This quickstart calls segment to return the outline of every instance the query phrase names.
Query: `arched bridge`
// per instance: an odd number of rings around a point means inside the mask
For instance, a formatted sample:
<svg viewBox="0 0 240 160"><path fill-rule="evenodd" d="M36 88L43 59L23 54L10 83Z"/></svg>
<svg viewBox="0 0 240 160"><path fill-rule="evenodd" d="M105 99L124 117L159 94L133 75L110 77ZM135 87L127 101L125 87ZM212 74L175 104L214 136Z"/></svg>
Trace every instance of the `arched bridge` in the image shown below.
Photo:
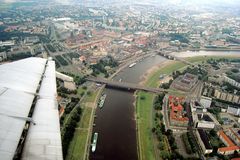
<svg viewBox="0 0 240 160"><path fill-rule="evenodd" d="M138 90L154 93L158 94L163 92L167 93L168 92L174 93L173 92L179 93L186 94L185 92L176 91L166 90L168 89L156 88L152 88L139 85L131 83L126 82L122 82L110 80L105 79L101 78L91 77L87 77L86 79L87 81L91 81L97 83L104 84L110 87L116 88L120 88L130 90Z"/></svg>

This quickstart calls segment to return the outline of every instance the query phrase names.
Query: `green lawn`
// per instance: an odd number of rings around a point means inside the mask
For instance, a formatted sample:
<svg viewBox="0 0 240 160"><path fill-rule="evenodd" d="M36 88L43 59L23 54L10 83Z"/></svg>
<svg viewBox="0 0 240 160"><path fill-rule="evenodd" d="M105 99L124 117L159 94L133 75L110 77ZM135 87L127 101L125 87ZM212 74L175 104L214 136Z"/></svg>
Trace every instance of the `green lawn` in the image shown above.
<svg viewBox="0 0 240 160"><path fill-rule="evenodd" d="M90 95L86 95L84 102L94 102L96 98L96 97L98 94L99 90L95 90L97 91L89 91L92 93Z"/></svg>
<svg viewBox="0 0 240 160"><path fill-rule="evenodd" d="M82 114L81 119L78 123L75 131L74 136L71 142L70 143L68 151L66 158L66 160L83 160L84 158L86 144L89 145L87 144L88 134L89 134L87 129L88 129L92 126L89 126L89 122L91 118L91 113L93 108L92 107L94 106L86 106L88 102L93 103L95 102L99 90L89 95L86 95L85 99L83 101L83 110Z"/></svg>
<svg viewBox="0 0 240 160"><path fill-rule="evenodd" d="M176 62L176 63L169 65L165 66L164 68L160 69L149 76L149 77L146 83L146 86L153 87L157 87L159 84L159 76L162 74L170 74L174 71L179 69L185 66L186 66L186 65L180 62Z"/></svg>
<svg viewBox="0 0 240 160"><path fill-rule="evenodd" d="M84 156L86 140L87 140L88 132L87 130L82 130L76 129L75 134L74 132L74 136L69 146L68 153L66 157L66 160L82 160L84 159L83 155Z"/></svg>
<svg viewBox="0 0 240 160"><path fill-rule="evenodd" d="M89 123L92 110L92 108L86 107L85 107L83 111L81 121L77 126L77 127L84 128L88 128L89 127Z"/></svg>
<svg viewBox="0 0 240 160"><path fill-rule="evenodd" d="M86 92L86 89L83 89L83 87L79 87L77 90L77 93L80 95L85 92Z"/></svg>
<svg viewBox="0 0 240 160"><path fill-rule="evenodd" d="M151 133L152 125L152 102L154 98L154 95L149 93L143 92L138 92L137 95L137 107L136 105L138 132L138 140L139 152L140 160L153 160L155 159L154 155L153 140L152 131ZM141 100L140 96L144 96L146 98L143 100Z"/></svg>

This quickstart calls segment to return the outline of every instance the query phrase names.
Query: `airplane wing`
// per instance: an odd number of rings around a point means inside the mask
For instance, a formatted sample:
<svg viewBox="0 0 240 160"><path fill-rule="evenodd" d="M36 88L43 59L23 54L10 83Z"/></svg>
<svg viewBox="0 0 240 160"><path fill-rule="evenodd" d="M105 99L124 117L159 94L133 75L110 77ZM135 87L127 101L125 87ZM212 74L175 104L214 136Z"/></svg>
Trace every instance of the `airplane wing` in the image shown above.
<svg viewBox="0 0 240 160"><path fill-rule="evenodd" d="M17 155L21 155L21 159L27 160L32 159L62 159L62 153L60 129L57 104L56 99L57 92L56 91L56 86L55 65L54 61L38 58L28 58L26 59L6 64L0 65L0 140L0 155L1 159L8 160L12 159ZM27 121L32 123L26 123Z"/></svg>

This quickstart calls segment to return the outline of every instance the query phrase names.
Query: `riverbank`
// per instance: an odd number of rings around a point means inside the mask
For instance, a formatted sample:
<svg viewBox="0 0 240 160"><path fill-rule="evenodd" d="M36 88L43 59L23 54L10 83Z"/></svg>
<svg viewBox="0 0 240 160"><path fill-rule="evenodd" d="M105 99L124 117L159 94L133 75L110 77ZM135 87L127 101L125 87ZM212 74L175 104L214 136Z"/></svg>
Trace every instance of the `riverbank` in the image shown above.
<svg viewBox="0 0 240 160"><path fill-rule="evenodd" d="M96 107L98 98L100 93L102 92L102 89L97 89L99 90L92 90L90 95L86 95L86 96L81 104L83 110L81 119L77 125L73 138L69 146L67 155L66 160L70 160L81 159L83 160L88 159L89 146L92 134L92 129L93 119L95 112Z"/></svg>
<svg viewBox="0 0 240 160"><path fill-rule="evenodd" d="M136 110L137 132L138 151L138 155L140 160L155 160L157 156L161 156L159 155L155 155L153 144L153 135L151 131L152 127L152 110L153 102L155 95L153 94L140 91L141 92L137 92L136 101L136 107L135 105ZM173 71L180 70L181 70L188 65L182 63L182 62L168 60L164 62L163 63L153 67L146 72L141 78L143 80L139 83L141 84L150 87L158 87L159 85L159 76L162 74L170 75ZM213 58L231 58L240 57L240 53L239 56L232 55L224 56L210 55L212 56L201 56L186 58L189 61L193 63L199 63L208 59Z"/></svg>

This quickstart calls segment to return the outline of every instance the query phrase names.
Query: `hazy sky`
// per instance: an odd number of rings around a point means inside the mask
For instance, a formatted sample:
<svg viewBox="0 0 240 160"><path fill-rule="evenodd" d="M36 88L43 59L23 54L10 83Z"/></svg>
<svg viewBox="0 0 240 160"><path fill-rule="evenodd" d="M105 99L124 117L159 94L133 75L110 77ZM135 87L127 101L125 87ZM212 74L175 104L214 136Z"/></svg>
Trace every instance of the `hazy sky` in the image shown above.
<svg viewBox="0 0 240 160"><path fill-rule="evenodd" d="M156 0L160 2L166 2L164 3L168 2L172 4L177 4L175 5L180 4L188 3L205 4L232 4L230 5L235 4L239 5L240 4L240 0ZM0 0L0 2L10 3L14 2L25 1L41 1L39 0ZM73 0L49 0L49 1L53 1L64 4L70 4ZM137 1L139 2L143 1L148 2L152 0L128 0L131 1ZM84 1L82 0L74 0L75 1ZM89 0L84 0L86 2ZM106 0L104 1L108 1L110 0ZM121 2L121 0L118 1Z"/></svg>

